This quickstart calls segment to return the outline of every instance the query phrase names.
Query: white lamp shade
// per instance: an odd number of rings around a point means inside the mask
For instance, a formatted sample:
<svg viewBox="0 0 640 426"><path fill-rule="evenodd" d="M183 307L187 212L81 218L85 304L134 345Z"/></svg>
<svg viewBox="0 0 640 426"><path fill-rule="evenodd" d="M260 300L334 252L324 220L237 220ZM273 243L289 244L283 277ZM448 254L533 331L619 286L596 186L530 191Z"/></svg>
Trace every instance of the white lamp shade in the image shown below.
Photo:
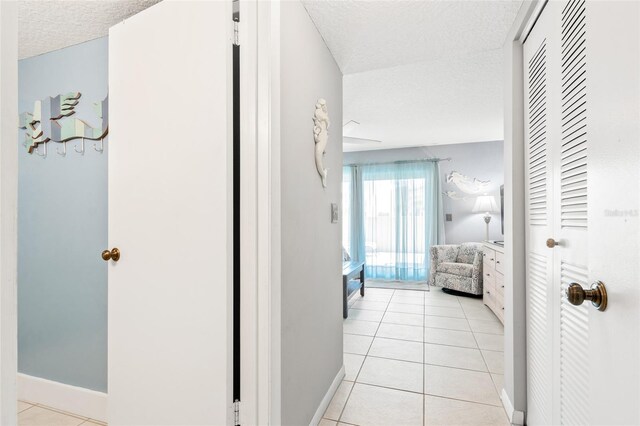
<svg viewBox="0 0 640 426"><path fill-rule="evenodd" d="M474 206L472 212L477 213L484 212L482 213L498 212L498 207L495 196L482 195L484 196L478 196Z"/></svg>

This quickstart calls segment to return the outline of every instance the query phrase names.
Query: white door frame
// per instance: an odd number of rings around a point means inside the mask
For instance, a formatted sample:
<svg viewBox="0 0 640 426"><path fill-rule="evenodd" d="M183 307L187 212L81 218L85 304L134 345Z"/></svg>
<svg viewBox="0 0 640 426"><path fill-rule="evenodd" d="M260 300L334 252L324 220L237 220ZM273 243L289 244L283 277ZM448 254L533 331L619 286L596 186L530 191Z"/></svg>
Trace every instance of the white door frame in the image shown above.
<svg viewBox="0 0 640 426"><path fill-rule="evenodd" d="M245 325L251 330L244 329L243 350L243 397L240 420L242 424L281 424L281 212L280 170L280 4L275 1L268 2L248 0L240 2L240 43L242 76L241 83L243 120L242 185L244 207L242 221L244 229L253 231L246 233L242 240L243 247L251 252L243 251L242 304L247 313ZM244 389L252 389L252 395L244 395ZM252 407L244 407L247 402Z"/></svg>
<svg viewBox="0 0 640 426"><path fill-rule="evenodd" d="M281 257L280 242L280 130L279 126L280 58L279 3L241 0L239 32L241 71L241 205L241 244L243 268L241 276L242 332L242 383L240 417L240 424L280 424L280 378Z"/></svg>
<svg viewBox="0 0 640 426"><path fill-rule="evenodd" d="M16 388L17 366L17 192L18 162L18 129L16 120L18 116L18 35L17 1L0 1L0 176L0 357L0 425L17 425L17 392Z"/></svg>
<svg viewBox="0 0 640 426"><path fill-rule="evenodd" d="M505 253L506 258L505 279L513 285L505 287L504 374L504 387L501 398L510 420L513 424L524 425L527 400L526 341L526 290L525 257L525 161L524 85L523 46L527 36L544 7L546 0L526 0L523 4L505 42L504 49L505 72L504 76L504 159L505 181Z"/></svg>

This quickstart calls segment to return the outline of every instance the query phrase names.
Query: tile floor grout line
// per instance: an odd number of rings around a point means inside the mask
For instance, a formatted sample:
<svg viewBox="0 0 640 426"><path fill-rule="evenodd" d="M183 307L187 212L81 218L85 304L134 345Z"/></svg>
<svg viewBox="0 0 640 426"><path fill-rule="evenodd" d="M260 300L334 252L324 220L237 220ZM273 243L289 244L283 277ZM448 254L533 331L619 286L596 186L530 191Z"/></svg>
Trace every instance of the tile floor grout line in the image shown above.
<svg viewBox="0 0 640 426"><path fill-rule="evenodd" d="M485 361L487 368L485 371L466 367L461 367L434 363L426 361L426 351L423 347L423 361L421 362L385 356L358 353L350 352L343 352L346 354L362 356L395 361L405 362L415 364L420 364L443 367L459 369L468 371L472 371L503 375L503 373L489 371ZM423 346L427 344L437 346L444 346L449 348L468 349L468 350L481 352L482 350L478 348L462 347L461 346L437 344L433 343L422 343ZM397 339L387 339L390 340L396 340L409 343L421 344L421 342ZM488 351L491 352L504 353L500 351ZM373 337L371 336L363 336L366 337ZM380 339L386 339L385 337Z"/></svg>
<svg viewBox="0 0 640 426"><path fill-rule="evenodd" d="M489 366L481 350L474 331L472 329L472 334L474 341L475 341L479 351L484 364L488 373L490 373ZM470 328L472 327L467 318L467 322L469 323ZM493 380L490 375L490 378L493 384ZM494 382L494 389L496 388ZM500 397L499 393L497 397ZM466 317L466 312L465 314L465 319Z"/></svg>
<svg viewBox="0 0 640 426"><path fill-rule="evenodd" d="M495 390L499 400L501 401L500 391L498 391L495 381L491 372L488 364L480 346L476 336L476 332L472 328L472 335L480 352L481 356L489 374L489 377L493 385L494 390ZM506 410L503 403L502 408L506 415ZM467 313L463 310L466 318ZM502 337L504 341L504 334L503 332ZM469 323L470 329L472 324ZM481 333L484 334L491 334L489 333ZM467 317L467 322L469 322L468 319Z"/></svg>
<svg viewBox="0 0 640 426"><path fill-rule="evenodd" d="M429 342L424 342L425 345L434 345L445 346L449 347L465 349L480 350L480 348L476 347L463 346L452 344L437 343ZM447 330L450 331L458 331L456 330Z"/></svg>
<svg viewBox="0 0 640 426"><path fill-rule="evenodd" d="M434 397L450 400L457 401L465 402L475 404L483 405L483 406L499 408L501 406L490 404L485 402L481 402L468 400L457 398L453 398L451 397L434 394L425 394L425 396L429 396Z"/></svg>
<svg viewBox="0 0 640 426"><path fill-rule="evenodd" d="M85 421L89 420L89 418L65 411L57 409L56 408L41 404L37 403L38 404L33 404L33 405L46 410L60 414L70 417Z"/></svg>
<svg viewBox="0 0 640 426"><path fill-rule="evenodd" d="M497 394L499 399L502 401L501 397L500 393L501 394L500 390L498 390L497 385L494 379L493 374L501 374L499 373L492 373L490 370L482 349L480 349L480 351L481 355L489 373L489 375ZM479 348L479 342L478 344L477 339L474 331L473 335ZM503 403L502 407L506 415L506 409ZM501 351L494 351L497 352L501 352ZM502 352L504 355L504 350ZM487 333L483 333L481 334L485 334ZM504 336L503 334L503 338L504 340Z"/></svg>
<svg viewBox="0 0 640 426"><path fill-rule="evenodd" d="M30 409L36 406L37 405L29 404L30 406L22 410L17 413L18 414L25 412Z"/></svg>
<svg viewBox="0 0 640 426"><path fill-rule="evenodd" d="M499 407L502 405L495 405L490 403L475 401L468 399L453 398L451 397L430 393L426 393L409 390L395 387L373 384L364 382L360 382L359 384L371 387L387 389L402 392L404 392L416 395L431 396L447 399L479 404L492 407ZM332 421L336 421L337 420L328 419ZM342 422L342 420L338 420L338 422Z"/></svg>
<svg viewBox="0 0 640 426"><path fill-rule="evenodd" d="M396 387L381 385L373 384L364 382L360 382L359 384L368 386L372 387L381 388L403 392L419 395L425 395L423 394L425 393L416 391L404 389Z"/></svg>
<svg viewBox="0 0 640 426"><path fill-rule="evenodd" d="M489 373L488 368L485 371L463 367L452 366L448 365L436 364L425 362L424 365L439 367L450 368L467 371L483 373Z"/></svg>
<svg viewBox="0 0 640 426"><path fill-rule="evenodd" d="M346 398L339 416L336 423L340 423L342 417L352 393L357 383L357 380L366 360L371 347L377 335L377 333L384 317L385 311L379 323L368 350L367 349L367 354L364 355L364 358L360 367L354 378L353 384ZM393 290L391 297L395 294L396 290ZM387 305L391 303L391 298Z"/></svg>

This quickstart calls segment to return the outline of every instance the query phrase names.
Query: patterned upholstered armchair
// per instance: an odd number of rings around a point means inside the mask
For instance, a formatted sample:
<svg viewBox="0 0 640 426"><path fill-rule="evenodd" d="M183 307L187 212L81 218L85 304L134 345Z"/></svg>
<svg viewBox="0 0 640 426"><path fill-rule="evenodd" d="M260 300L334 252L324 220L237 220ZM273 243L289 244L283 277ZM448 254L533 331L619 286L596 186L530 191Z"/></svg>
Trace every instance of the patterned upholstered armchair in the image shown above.
<svg viewBox="0 0 640 426"><path fill-rule="evenodd" d="M480 243L464 243L460 245L446 245L432 246L430 250L430 276L429 280L430 284L453 290L479 295L483 294L482 277L482 249L483 245Z"/></svg>

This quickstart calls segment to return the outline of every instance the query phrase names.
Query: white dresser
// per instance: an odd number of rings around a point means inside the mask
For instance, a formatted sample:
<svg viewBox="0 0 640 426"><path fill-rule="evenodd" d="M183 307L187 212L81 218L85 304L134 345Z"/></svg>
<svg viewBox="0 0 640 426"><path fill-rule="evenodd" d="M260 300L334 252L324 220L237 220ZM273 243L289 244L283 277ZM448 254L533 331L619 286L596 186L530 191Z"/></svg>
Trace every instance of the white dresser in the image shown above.
<svg viewBox="0 0 640 426"><path fill-rule="evenodd" d="M502 246L485 241L483 251L483 301L485 305L491 309L504 325L504 291L505 287L504 274L504 247Z"/></svg>

